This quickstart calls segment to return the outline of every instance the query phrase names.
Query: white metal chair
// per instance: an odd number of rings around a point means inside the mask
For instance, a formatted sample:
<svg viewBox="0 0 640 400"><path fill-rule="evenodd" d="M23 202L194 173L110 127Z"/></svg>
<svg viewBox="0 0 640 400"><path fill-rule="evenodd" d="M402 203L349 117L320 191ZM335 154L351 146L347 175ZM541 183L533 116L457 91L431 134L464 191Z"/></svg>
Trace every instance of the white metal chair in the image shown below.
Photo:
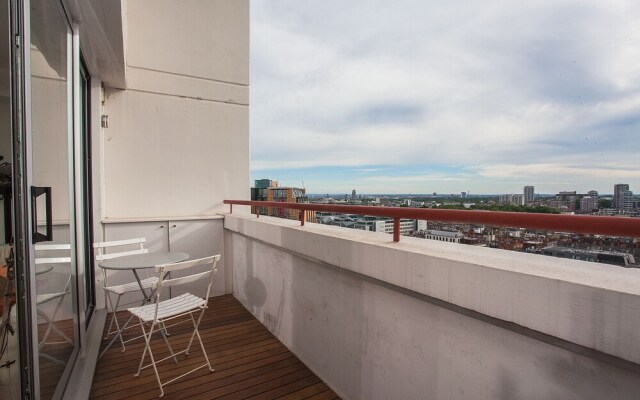
<svg viewBox="0 0 640 400"><path fill-rule="evenodd" d="M108 271L102 267L103 277L103 287L105 298L105 304L108 312L110 307L112 315L107 332L104 339L108 339L111 334L120 332L120 327L116 315L123 294L140 292L140 285L135 281L129 283L117 285L110 285L108 281ZM115 241L94 243L93 247L97 250L96 259L97 262L120 257L138 254L148 253L148 249L144 248L145 238L137 238ZM147 277L141 281L142 286L145 290L149 289L158 282L158 277L154 276L149 276L147 271ZM121 251L117 252L107 252L112 249L121 246L136 247L134 250ZM123 352L125 349L125 345L121 334L120 339ZM114 305L111 295L117 296L116 300ZM116 329L112 330L115 322Z"/></svg>
<svg viewBox="0 0 640 400"><path fill-rule="evenodd" d="M57 363L64 364L66 363L42 351L42 348L47 344L62 344L67 343L74 345L74 341L70 338L55 325L56 318L66 296L71 293L71 257L35 257L35 265L69 264L69 275L62 291L42 294L36 294L37 315L47 323L47 328L42 338L38 343L39 355ZM70 244L39 244L35 245L35 252L47 251L49 252L63 250L68 253L70 250ZM41 309L41 305L57 300L54 310L50 316ZM47 341L52 332L56 333L65 341L49 342Z"/></svg>
<svg viewBox="0 0 640 400"><path fill-rule="evenodd" d="M131 314L139 319L143 335L145 339L145 347L139 365L138 372L133 376L138 376L143 368L153 367L161 391L160 398L164 395L163 387L183 377L204 367L208 367L210 371L214 370L211 365L199 333L198 328L205 310L207 306L214 275L217 271L216 266L220 258L219 255L172 264L158 266L155 268L160 280L153 286L155 299L155 303L127 309ZM176 355L183 354L188 355L195 337L199 341L206 363L199 366L164 383L160 379L156 364L171 358L177 363ZM191 320L194 330L185 350L174 353L164 332L164 328L174 326ZM160 301L162 289L195 282L201 279L209 279L205 298L201 298L190 293L186 293L171 299ZM162 335L171 355L160 360L155 361L150 344L152 334L159 331ZM211 268L206 271L174 279L167 279L168 273L173 271L186 270L193 267L210 264ZM143 365L147 352L151 363ZM175 319L186 316L190 319L175 321ZM174 321L172 325L166 325L169 321ZM144 327L150 323L149 329Z"/></svg>

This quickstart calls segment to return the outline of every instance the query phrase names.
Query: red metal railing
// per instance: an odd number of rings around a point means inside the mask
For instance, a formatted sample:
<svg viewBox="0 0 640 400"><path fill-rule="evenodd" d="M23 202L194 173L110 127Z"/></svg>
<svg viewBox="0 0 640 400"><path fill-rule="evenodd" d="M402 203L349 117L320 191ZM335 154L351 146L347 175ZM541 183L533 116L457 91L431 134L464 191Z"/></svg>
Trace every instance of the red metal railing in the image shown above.
<svg viewBox="0 0 640 400"><path fill-rule="evenodd" d="M394 221L394 227L393 240L397 242L400 237L399 233L400 219L413 219L476 224L483 224L493 226L527 228L553 231L626 237L640 237L640 218L570 215L485 211L437 209L398 207L383 207L298 203L292 203L238 200L225 200L224 204L230 204L230 212L233 212L233 205L239 205L259 207L293 209L300 210L300 221L303 226L305 222L305 211L335 212L345 214L355 214L373 216L392 217Z"/></svg>

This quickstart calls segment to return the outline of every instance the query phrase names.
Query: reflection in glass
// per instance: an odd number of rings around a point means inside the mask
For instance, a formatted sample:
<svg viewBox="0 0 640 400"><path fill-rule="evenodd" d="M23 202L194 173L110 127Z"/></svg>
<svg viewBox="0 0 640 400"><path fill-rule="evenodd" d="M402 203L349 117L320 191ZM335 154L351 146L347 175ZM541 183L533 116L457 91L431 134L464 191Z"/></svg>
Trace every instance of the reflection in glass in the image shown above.
<svg viewBox="0 0 640 400"><path fill-rule="evenodd" d="M49 216L45 200L35 200L35 230L41 234L47 231L47 222L50 218L52 222L51 242L35 244L36 297L39 360L40 394L42 399L52 399L64 384L61 379L77 344L77 307L74 300L76 288L74 281L75 259L72 249L73 238L72 185L71 174L73 163L72 154L69 150L71 141L70 95L71 91L71 36L68 22L58 1L46 0L31 0L31 72L31 104L32 162L31 166L32 188L50 188L51 212Z"/></svg>

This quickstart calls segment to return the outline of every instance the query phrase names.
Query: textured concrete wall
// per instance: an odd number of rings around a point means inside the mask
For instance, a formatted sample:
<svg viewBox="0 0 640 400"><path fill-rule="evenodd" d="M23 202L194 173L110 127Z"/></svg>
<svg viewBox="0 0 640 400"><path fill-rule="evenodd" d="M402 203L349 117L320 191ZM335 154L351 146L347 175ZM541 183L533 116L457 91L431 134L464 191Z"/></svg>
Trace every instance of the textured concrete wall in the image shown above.
<svg viewBox="0 0 640 400"><path fill-rule="evenodd" d="M428 274L434 261L426 254L448 249L453 260L440 253L437 263L442 267L450 267L449 277L461 264L457 250L480 250L462 245L438 243L436 247L424 240L422 264L409 261L414 251L391 249L384 244L390 238L377 234L308 225L303 229L288 221L277 221L267 218L254 219L232 215L225 218L225 250L227 261L232 263L234 295L315 372L345 398L352 399L635 399L640 391L640 366L591 351L571 352L571 344L558 346L547 340L539 340L506 323L461 309L454 303L446 302L388 283L409 264L415 273ZM485 302L495 305L500 297L504 303L513 303L516 298L526 295L527 279L544 279L520 273L521 281L512 285L510 298L500 291L484 293ZM576 315L566 315L575 330L584 330L585 319L606 320L606 315L585 314L576 308ZM358 242L374 252L380 263L371 262L358 246ZM431 284L444 284L443 293L451 291L456 279ZM511 285L514 281L502 278L499 273L491 276L493 280ZM603 299L587 297L595 292L584 291L584 304ZM467 262L481 264L486 255L480 254ZM536 315L518 315L521 321ZM540 261L558 261L540 256ZM326 263L327 256L337 261ZM560 262L556 268L566 267Z"/></svg>

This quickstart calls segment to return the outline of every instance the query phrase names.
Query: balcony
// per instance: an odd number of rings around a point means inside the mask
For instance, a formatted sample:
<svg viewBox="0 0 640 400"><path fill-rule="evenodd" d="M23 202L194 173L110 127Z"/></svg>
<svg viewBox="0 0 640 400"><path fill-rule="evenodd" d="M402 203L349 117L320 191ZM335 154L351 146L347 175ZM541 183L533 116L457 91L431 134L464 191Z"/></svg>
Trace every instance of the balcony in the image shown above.
<svg viewBox="0 0 640 400"><path fill-rule="evenodd" d="M499 398L600 399L604 398L635 399L640 387L640 270L413 238L394 243L390 235L312 224L301 225L295 221L234 213L225 215L225 258L233 278L233 295L336 393L346 399Z"/></svg>
<svg viewBox="0 0 640 400"><path fill-rule="evenodd" d="M0 397L53 399L70 398L155 398L160 392L150 376L132 377L142 344L131 344L123 354L116 347L96 362L106 315L100 269L96 268L91 243L145 236L150 252L186 252L192 259L220 253L223 258L203 332L217 372L190 376L166 387L168 398L308 398L381 399L637 399L640 385L640 271L578 261L399 237L400 218L414 218L409 207L395 215L395 236L226 212L223 198L247 198L250 175L250 1L56 1L10 1L3 18L5 31L3 143L5 231L0 234L8 242L13 233L16 303L10 316L15 329L0 376ZM67 349L39 346L38 294L60 293L66 281L72 284L55 322L72 340ZM640 227L630 219L522 215L518 223L542 219L546 228L556 227L640 237ZM44 238L68 246L71 254L64 266L37 276L33 240ZM131 283L131 272L114 273L112 283ZM479 221L498 222L501 213L477 213ZM196 352L175 367L181 369L199 358ZM433 220L463 212L452 210L432 214ZM63 362L51 365L44 355L58 356ZM179 342L185 334L179 329L169 333Z"/></svg>
<svg viewBox="0 0 640 400"><path fill-rule="evenodd" d="M165 399L203 398L208 399L280 399L335 399L339 398L328 387L290 352L233 297L228 295L212 298L201 326L201 334L211 360L216 371L212 373L202 370L190 375L165 388ZM118 346L109 349L97 364L90 399L153 399L158 397L158 389L154 374L150 369L145 371L137 378L131 377L136 371L143 346L142 341L130 345L124 354ZM158 369L162 377L169 379L191 368L192 364L205 362L201 354L194 352L185 363L184 359L176 365L167 362ZM172 343L185 342L192 331L186 330L171 330ZM166 354L166 348L161 338L156 338L157 355ZM122 311L119 315L123 323L128 316Z"/></svg>

